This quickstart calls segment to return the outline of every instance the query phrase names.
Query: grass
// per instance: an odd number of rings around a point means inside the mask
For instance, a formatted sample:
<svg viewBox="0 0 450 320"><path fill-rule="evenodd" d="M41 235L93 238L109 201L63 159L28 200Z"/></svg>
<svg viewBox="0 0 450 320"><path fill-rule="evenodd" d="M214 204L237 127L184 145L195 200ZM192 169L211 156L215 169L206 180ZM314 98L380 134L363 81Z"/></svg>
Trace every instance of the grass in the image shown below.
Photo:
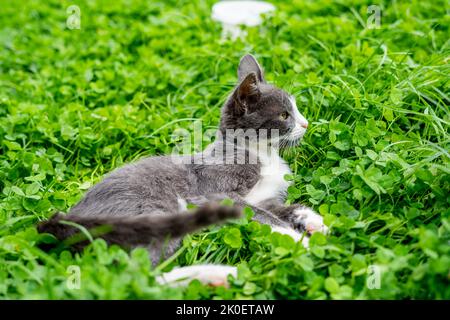
<svg viewBox="0 0 450 320"><path fill-rule="evenodd" d="M449 299L450 162L449 109L449 18L446 1L378 1L382 13L380 29L366 29L367 9L372 1L285 1L277 3L277 13L259 28L249 28L246 40L222 41L220 26L209 18L212 1L75 1L81 10L81 30L68 30L66 9L72 1L11 1L2 2L0 40L0 291L1 299L206 299L210 298L307 299ZM44 252L37 245L52 241L51 236L37 234L35 224L58 210L67 211L103 175L126 162L149 155L170 153L175 144L170 134L178 128L192 129L192 119L202 119L204 130L218 125L221 104L235 83L238 59L246 52L254 52L265 68L267 79L294 94L300 109L311 124L302 146L284 154L294 173L287 201L307 203L321 213L332 230L330 237L314 234L309 252L286 236L270 233L270 228L245 219L187 237L177 255L152 270L145 249L128 252L97 239L81 256L64 251ZM180 291L155 284L154 275L177 265L187 265L205 262L236 264L240 273L229 289L205 287L195 281ZM72 289L67 284L78 267L81 273L81 289ZM380 271L379 289L366 285Z"/></svg>

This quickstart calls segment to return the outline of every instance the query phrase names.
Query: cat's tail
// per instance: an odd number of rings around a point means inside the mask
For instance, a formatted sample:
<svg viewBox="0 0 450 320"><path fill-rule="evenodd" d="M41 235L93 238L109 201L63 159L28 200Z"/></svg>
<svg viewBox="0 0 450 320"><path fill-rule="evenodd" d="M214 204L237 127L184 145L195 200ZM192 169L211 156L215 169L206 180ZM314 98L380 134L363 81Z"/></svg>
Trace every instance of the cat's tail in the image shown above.
<svg viewBox="0 0 450 320"><path fill-rule="evenodd" d="M85 246L90 238L101 238L110 244L118 244L122 246L132 246L149 244L155 240L162 240L168 237L179 237L191 232L195 231L203 227L240 216L240 210L235 207L223 206L215 204L206 204L196 209L192 212L162 215L115 216L100 215L92 216L87 216L72 214L65 215L58 213L48 220L39 224L37 229L41 233L48 233L52 234L59 240L76 249L80 249Z"/></svg>

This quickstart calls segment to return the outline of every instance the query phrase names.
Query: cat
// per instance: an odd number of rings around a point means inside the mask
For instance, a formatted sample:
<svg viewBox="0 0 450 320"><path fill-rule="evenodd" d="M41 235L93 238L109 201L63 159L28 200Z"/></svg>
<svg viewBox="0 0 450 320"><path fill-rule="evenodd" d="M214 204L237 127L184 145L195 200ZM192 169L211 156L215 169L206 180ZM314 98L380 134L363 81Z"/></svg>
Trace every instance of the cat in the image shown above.
<svg viewBox="0 0 450 320"><path fill-rule="evenodd" d="M216 138L203 152L191 155L148 157L115 170L91 188L66 216L59 213L38 225L38 232L52 234L61 241L68 241L81 231L78 225L90 230L94 237L101 237L109 243L131 248L144 246L149 249L151 260L154 265L174 253L179 246L184 235L205 226L238 217L245 206L251 207L255 213L253 219L271 226L273 230L290 236L308 246L308 237L314 232L328 233L328 228L324 225L322 217L309 208L300 204L284 205L289 182L284 179L286 174L291 174L289 166L278 154L278 148L298 145L308 128L308 122L298 109L294 97L281 89L266 82L262 68L252 55L248 54L241 58L238 68L238 83L222 107L220 123ZM82 249L89 242L85 240L71 245L76 249ZM233 200L234 206L219 205L226 198ZM186 209L188 203L198 206L191 212Z"/></svg>

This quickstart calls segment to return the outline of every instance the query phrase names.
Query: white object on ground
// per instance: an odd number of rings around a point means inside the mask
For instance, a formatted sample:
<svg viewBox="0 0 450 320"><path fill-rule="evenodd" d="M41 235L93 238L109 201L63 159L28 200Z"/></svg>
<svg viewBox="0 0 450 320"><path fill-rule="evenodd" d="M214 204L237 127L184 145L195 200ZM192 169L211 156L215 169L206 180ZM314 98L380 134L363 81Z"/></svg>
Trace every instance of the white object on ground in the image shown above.
<svg viewBox="0 0 450 320"><path fill-rule="evenodd" d="M165 284L174 287L188 285L192 280L196 279L205 284L216 286L222 286L228 287L228 275L231 275L236 278L237 276L237 268L232 266L208 264L197 265L175 268L169 272L163 274L155 279L159 284Z"/></svg>
<svg viewBox="0 0 450 320"><path fill-rule="evenodd" d="M215 4L212 9L212 19L222 23L223 31L223 36L230 35L233 39L243 35L243 33L240 27L243 25L252 27L261 24L262 22L261 14L269 13L275 10L275 6L270 3L263 1L243 1L234 0L230 1L220 1Z"/></svg>

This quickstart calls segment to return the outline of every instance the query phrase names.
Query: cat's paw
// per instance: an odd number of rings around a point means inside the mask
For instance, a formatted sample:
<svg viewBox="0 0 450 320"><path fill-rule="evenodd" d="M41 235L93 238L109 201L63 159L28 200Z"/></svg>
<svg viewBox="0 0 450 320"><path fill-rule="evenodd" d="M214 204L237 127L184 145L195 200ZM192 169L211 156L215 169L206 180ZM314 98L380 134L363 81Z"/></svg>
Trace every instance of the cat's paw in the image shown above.
<svg viewBox="0 0 450 320"><path fill-rule="evenodd" d="M304 247L307 249L309 248L309 240L308 236L305 235L307 234L299 233L298 231L291 228L282 227L278 226L272 226L272 230L273 232L277 232L281 234L288 235L293 238L295 242L297 242L301 241Z"/></svg>
<svg viewBox="0 0 450 320"><path fill-rule="evenodd" d="M295 228L301 231L306 231L310 235L316 232L320 232L324 234L329 234L329 229L323 222L323 217L316 213L312 209L305 207L301 207L293 211L294 218L293 220Z"/></svg>

